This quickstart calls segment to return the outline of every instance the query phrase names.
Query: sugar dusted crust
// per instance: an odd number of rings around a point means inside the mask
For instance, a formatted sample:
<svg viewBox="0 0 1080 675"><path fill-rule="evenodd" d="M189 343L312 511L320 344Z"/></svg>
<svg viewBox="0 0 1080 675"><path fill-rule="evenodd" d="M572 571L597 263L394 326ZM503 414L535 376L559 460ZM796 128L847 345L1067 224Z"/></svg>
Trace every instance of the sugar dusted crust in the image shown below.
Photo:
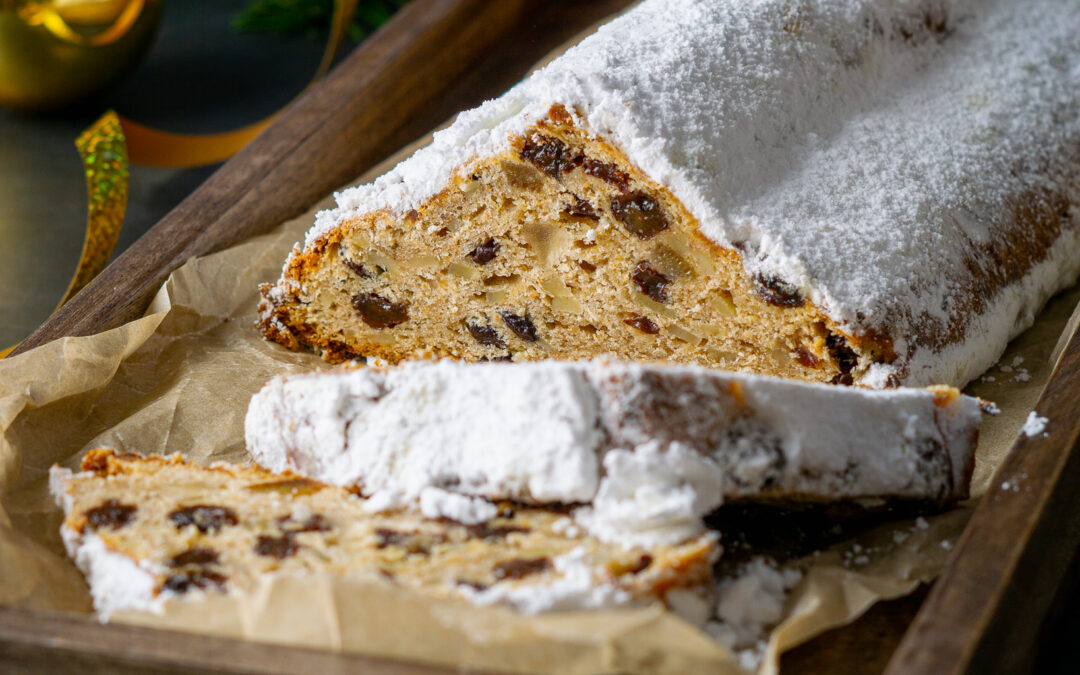
<svg viewBox="0 0 1080 675"><path fill-rule="evenodd" d="M386 210L350 218L290 258L279 284L264 287L260 326L265 336L291 348L312 347L331 361L374 355L393 363L411 358L448 357L470 360L586 359L597 354L746 370L811 380L848 383L891 353L887 340L845 335L807 299L780 279L748 275L738 250L717 245L700 235L697 221L669 191L645 175L612 145L579 129L566 109L556 104L546 119L512 142L513 149L458 170L449 187L399 219ZM651 214L626 215L643 204Z"/></svg>
<svg viewBox="0 0 1080 675"><path fill-rule="evenodd" d="M69 552L88 576L98 609L105 614L122 608L155 609L166 598L250 589L259 575L325 573L342 576L375 576L437 598L464 598L481 604L500 602L527 611L580 608L663 598L671 588L705 589L718 548L714 536L702 536L676 546L636 549L602 543L575 530L561 511L492 504L489 519L471 524L427 518L414 511L368 512L364 501L348 491L287 473L275 474L258 468L221 464L201 468L179 457L146 457L96 449L84 457L82 474L53 468L53 491L66 513L62 531Z"/></svg>
<svg viewBox="0 0 1080 675"><path fill-rule="evenodd" d="M276 284L264 290L261 327L266 336L292 348L313 347L332 361L373 354L392 361L419 356L526 360L611 354L637 360L659 359L825 381L853 381L873 386L963 384L991 365L1051 294L1074 282L1080 269L1080 50L1075 43L1080 17L1069 0L828 0L737 2L646 0L501 97L463 114L428 146L373 183L339 193L337 209L322 213ZM664 215L666 229L639 239L611 208L614 199Z"/></svg>
<svg viewBox="0 0 1080 675"><path fill-rule="evenodd" d="M979 401L948 387L879 391L800 382L699 368L596 361L592 362L491 363L417 362L386 369L350 368L274 378L252 398L245 424L246 444L256 461L269 468L294 470L312 478L362 490L374 500L411 500L433 486L460 494L528 503L580 503L573 516L601 539L645 545L676 542L704 531L703 517L724 502L740 500L796 503L867 499L889 499L947 503L967 498L981 416Z"/></svg>

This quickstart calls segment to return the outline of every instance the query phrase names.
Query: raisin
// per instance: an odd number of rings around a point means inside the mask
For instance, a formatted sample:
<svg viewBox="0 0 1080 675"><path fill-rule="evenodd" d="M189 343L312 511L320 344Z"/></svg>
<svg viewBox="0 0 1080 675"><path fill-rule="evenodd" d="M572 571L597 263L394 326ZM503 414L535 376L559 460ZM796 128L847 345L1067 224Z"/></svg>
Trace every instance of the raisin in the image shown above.
<svg viewBox="0 0 1080 675"><path fill-rule="evenodd" d="M575 218L582 218L594 220L599 220L600 217L591 203L575 196L574 202L563 209L563 214Z"/></svg>
<svg viewBox="0 0 1080 675"><path fill-rule="evenodd" d="M854 380L853 376L849 373L839 373L831 379L831 384L837 385L850 386L854 384Z"/></svg>
<svg viewBox="0 0 1080 675"><path fill-rule="evenodd" d="M647 194L639 191L619 195L611 198L611 207L613 214L625 227L632 234L642 240L648 240L660 232L668 228L669 224L658 202Z"/></svg>
<svg viewBox="0 0 1080 675"><path fill-rule="evenodd" d="M501 347L505 347L505 343L496 330L490 326L470 324L466 324L470 334L479 344L488 346Z"/></svg>
<svg viewBox="0 0 1080 675"><path fill-rule="evenodd" d="M807 368L816 368L820 367L821 359L811 351L804 347L799 346L794 351L795 360L801 365Z"/></svg>
<svg viewBox="0 0 1080 675"><path fill-rule="evenodd" d="M217 564L219 561L219 553L213 549L204 547L195 547L174 556L168 562L169 566L174 567L182 567L190 565L204 565Z"/></svg>
<svg viewBox="0 0 1080 675"><path fill-rule="evenodd" d="M639 315L635 315L624 320L624 323L646 334L654 335L659 333L659 327L653 321L646 317Z"/></svg>
<svg viewBox="0 0 1080 675"><path fill-rule="evenodd" d="M192 524L202 533L215 532L227 525L235 525L239 522L236 514L231 508L207 505L194 505L177 509L168 514L169 519L179 530Z"/></svg>
<svg viewBox="0 0 1080 675"><path fill-rule="evenodd" d="M346 267L362 278L367 279L371 278L373 275L371 271L364 265L349 258L342 255L342 260Z"/></svg>
<svg viewBox="0 0 1080 675"><path fill-rule="evenodd" d="M799 291L797 287L773 275L759 273L754 275L755 289L765 302L776 306L789 307L799 307L805 305L805 299Z"/></svg>
<svg viewBox="0 0 1080 675"><path fill-rule="evenodd" d="M653 561L653 556L644 553L639 559L636 565L630 569L629 569L627 573L632 574L637 574L643 571L649 567Z"/></svg>
<svg viewBox="0 0 1080 675"><path fill-rule="evenodd" d="M858 361L858 356L850 346L846 338L841 335L831 334L826 339L826 346L841 373L845 375L850 373L856 366Z"/></svg>
<svg viewBox="0 0 1080 675"><path fill-rule="evenodd" d="M637 264L630 274L631 278L639 288L643 294L655 301L662 303L668 300L666 288L670 282L668 278L653 267L648 262L642 261Z"/></svg>
<svg viewBox="0 0 1080 675"><path fill-rule="evenodd" d="M587 261L583 260L578 260L577 262L580 268L589 273L593 273L597 269L595 265Z"/></svg>
<svg viewBox="0 0 1080 675"><path fill-rule="evenodd" d="M522 558L505 561L496 565L493 571L495 578L499 580L506 579L520 579L527 576L543 572L552 568L551 561L545 557L537 558Z"/></svg>
<svg viewBox="0 0 1080 675"><path fill-rule="evenodd" d="M466 526L466 530L469 536L473 538L485 540L492 539L504 539L508 534L515 533L529 533L531 528L509 525L492 526L487 523L481 523L479 524Z"/></svg>
<svg viewBox="0 0 1080 675"><path fill-rule="evenodd" d="M503 355L490 358L485 356L478 359L478 362L512 362L513 358L509 355Z"/></svg>
<svg viewBox="0 0 1080 675"><path fill-rule="evenodd" d="M428 554L433 545L444 540L442 536L429 535L418 532L411 532L399 531L386 528L378 528L375 532L378 539L376 547L381 549L390 546L398 546L403 548L409 553Z"/></svg>
<svg viewBox="0 0 1080 675"><path fill-rule="evenodd" d="M254 546L254 550L258 555L280 559L284 559L295 555L299 547L295 542L293 538L293 533L288 532L279 537L264 535L259 536Z"/></svg>
<svg viewBox="0 0 1080 675"><path fill-rule="evenodd" d="M88 523L94 530L106 527L115 530L120 529L128 524L134 519L137 508L136 506L123 504L114 498L106 501L99 506L88 510L85 514Z"/></svg>
<svg viewBox="0 0 1080 675"><path fill-rule="evenodd" d="M538 334L535 326L529 317L525 316L523 317L508 311L502 311L501 317L508 328L524 341L534 342L538 340Z"/></svg>
<svg viewBox="0 0 1080 675"><path fill-rule="evenodd" d="M558 178L561 172L572 170L577 163L576 158L570 157L565 144L560 140L544 136L535 136L525 144L520 154L522 158L532 164L552 178Z"/></svg>
<svg viewBox="0 0 1080 675"><path fill-rule="evenodd" d="M192 588L206 589L211 587L222 588L226 581L226 577L219 573L204 569L190 569L168 576L163 584L162 588L176 593L185 593Z"/></svg>
<svg viewBox="0 0 1080 675"><path fill-rule="evenodd" d="M395 303L375 293L360 293L352 297L352 304L354 308L360 315L365 324L377 329L389 328L404 322L409 319L406 303Z"/></svg>
<svg viewBox="0 0 1080 675"><path fill-rule="evenodd" d="M495 258L500 248L500 244L493 238L489 238L487 241L480 244L474 248L471 252L467 254L477 265L485 265Z"/></svg>
<svg viewBox="0 0 1080 675"><path fill-rule="evenodd" d="M620 170L613 164L607 163L593 159L585 159L583 171L588 175L594 176L619 187L621 189L625 190L629 182L629 175Z"/></svg>

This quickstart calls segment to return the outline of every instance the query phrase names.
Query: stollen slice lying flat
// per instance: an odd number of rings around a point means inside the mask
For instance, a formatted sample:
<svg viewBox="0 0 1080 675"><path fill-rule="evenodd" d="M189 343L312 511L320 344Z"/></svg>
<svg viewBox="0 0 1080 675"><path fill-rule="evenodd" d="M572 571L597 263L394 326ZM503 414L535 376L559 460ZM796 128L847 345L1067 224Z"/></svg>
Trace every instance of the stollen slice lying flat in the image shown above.
<svg viewBox="0 0 1080 675"><path fill-rule="evenodd" d="M627 363L602 359L589 362L486 363L418 362L387 368L344 368L274 378L252 399L246 420L246 443L255 460L273 471L287 470L357 490L385 509L426 502L435 509L440 495L456 494L536 504L579 504L574 516L600 538L648 545L677 542L703 531L702 517L725 500L826 501L884 498L948 503L967 497L982 414L980 401L950 388L876 390L809 383L695 367Z"/></svg>
<svg viewBox="0 0 1080 675"><path fill-rule="evenodd" d="M364 499L345 490L290 474L275 474L259 468L225 464L204 467L173 457L141 456L96 449L85 456L80 474L54 466L51 487L66 516L61 531L69 554L87 576L96 609L104 620L117 609L157 610L170 598L196 599L203 593L244 592L263 574L324 574L362 578L376 576L434 598L461 598L477 604L505 604L526 612L606 607L663 599L676 588L707 596L711 592L712 564L720 552L716 535L703 535L673 546L635 548L603 543L575 528L563 512L450 496L442 510L461 519L433 518L405 510L371 513Z"/></svg>
<svg viewBox="0 0 1080 675"><path fill-rule="evenodd" d="M990 366L1051 295L1075 281L1080 267L1080 22L1075 0L645 0L500 97L462 115L421 150L373 183L342 191L335 209L320 213L275 283L264 286L260 323L264 336L292 348L313 347L331 361L377 355L392 362L431 355L464 359L580 359L603 355L736 369L825 382L961 386Z"/></svg>

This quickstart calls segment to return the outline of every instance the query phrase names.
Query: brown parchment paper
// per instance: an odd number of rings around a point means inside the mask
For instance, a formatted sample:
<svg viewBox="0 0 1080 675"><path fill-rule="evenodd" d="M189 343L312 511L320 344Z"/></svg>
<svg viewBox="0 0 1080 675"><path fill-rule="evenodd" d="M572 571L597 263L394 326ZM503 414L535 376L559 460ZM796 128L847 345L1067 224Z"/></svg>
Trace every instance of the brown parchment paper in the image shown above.
<svg viewBox="0 0 1080 675"><path fill-rule="evenodd" d="M329 366L312 354L294 353L262 340L253 327L259 283L276 279L287 252L313 221L311 212L266 235L217 254L190 261L168 278L143 318L95 336L61 339L0 363L0 605L91 612L88 590L79 572L65 557L58 533L61 515L48 493L45 474L54 462L74 469L85 451L99 446L144 453L179 453L198 461L247 461L243 443L243 420L250 397L273 375ZM613 671L742 673L732 655L695 627L657 605L645 608L521 616L511 611L419 597L378 578L268 577L247 595L210 596L201 602L171 602L162 615L134 612L118 613L113 620L250 639L513 671L573 673ZM829 629L853 621L875 602L904 595L937 574L969 517L974 501L925 520L885 524L793 564L805 568L803 580L790 592L783 621L772 631L760 673L776 673L779 653ZM978 451L973 496L983 494L1048 378L1055 352L1080 293L1076 288L1051 301L1034 326L1012 343L999 364L967 391L997 402L1003 413L985 420ZM364 181L385 170L415 144L360 179Z"/></svg>

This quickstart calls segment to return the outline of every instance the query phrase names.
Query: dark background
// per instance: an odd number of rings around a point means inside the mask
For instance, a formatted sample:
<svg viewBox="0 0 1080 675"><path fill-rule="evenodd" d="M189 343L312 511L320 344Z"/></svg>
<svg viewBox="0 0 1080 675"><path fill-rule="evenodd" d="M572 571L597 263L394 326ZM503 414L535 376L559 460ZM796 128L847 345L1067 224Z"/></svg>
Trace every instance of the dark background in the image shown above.
<svg viewBox="0 0 1080 675"><path fill-rule="evenodd" d="M75 137L110 107L140 123L168 131L196 133L224 131L254 122L286 105L309 82L321 58L325 36L286 37L264 34L237 34L228 27L232 16L246 4L245 0L183 0L165 3L160 29L146 59L130 77L98 98L59 112L30 114L0 109L0 317L0 350L24 338L49 316L65 290L79 258L85 230L86 198L81 162L74 145ZM127 216L114 258L206 179L217 167L182 170L157 169L132 166ZM1075 561L1065 591L1044 625L1043 638L1029 661L1034 672L1077 673L1063 662L1080 658L1080 566ZM875 606L862 621L880 627L878 644L844 645L846 637L842 629L818 638L849 654L844 672L861 672L851 659L862 653L866 672L876 672L899 638L897 620L913 615L925 594L924 590L911 597ZM785 669L801 672L821 670L817 645L796 649L784 661Z"/></svg>

